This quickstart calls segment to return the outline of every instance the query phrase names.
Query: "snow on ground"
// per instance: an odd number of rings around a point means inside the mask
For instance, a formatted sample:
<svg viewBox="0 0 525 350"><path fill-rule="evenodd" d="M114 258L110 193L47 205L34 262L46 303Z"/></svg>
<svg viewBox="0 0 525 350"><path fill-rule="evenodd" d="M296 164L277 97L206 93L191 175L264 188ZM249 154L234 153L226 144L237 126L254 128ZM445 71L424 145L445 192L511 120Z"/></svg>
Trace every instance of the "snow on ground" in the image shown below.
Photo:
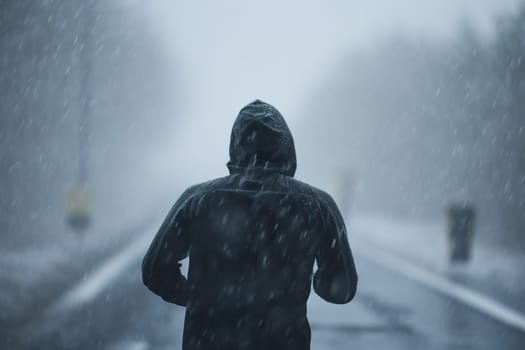
<svg viewBox="0 0 525 350"><path fill-rule="evenodd" d="M521 268L525 265L525 255L513 251L495 247L474 238L471 260L467 263L452 264L449 262L445 222L433 221L403 221L384 216L374 215L357 215L351 219L350 236L350 245L353 238L366 241L404 258L408 261L445 276L458 282L464 282L477 289L482 289L486 292L494 295L499 299L510 299L502 300L519 307L521 296L525 294L525 287L522 283L525 279L525 270Z"/></svg>
<svg viewBox="0 0 525 350"><path fill-rule="evenodd" d="M525 262L525 257L512 251L506 251L488 246L479 240L475 240L472 260L466 264L454 265L449 263L444 222L401 221L382 216L372 215L355 215L350 219L349 236L350 244L364 241L383 250L400 257L413 264L465 285L474 290L478 290L506 304L520 309L521 297L525 292L522 282L525 278L525 271L521 269ZM138 237L129 230L141 231L138 223L130 224L130 229L111 233L109 239L107 232L96 233L94 239L81 240L73 236L52 244L26 247L23 251L9 251L0 249L0 263L2 267L0 274L0 323L20 318L24 313L36 311L48 305L64 291L64 287L83 278L87 279L100 260L104 262L111 251L118 251ZM315 335L312 339L312 348L322 349L327 346L336 346L337 339L343 340L334 329L345 326L349 329L386 327L384 318L358 299L348 305L331 305L323 301L312 293L308 306L308 315ZM359 244L355 244L354 254L359 255ZM355 319L352 315L359 315L359 320ZM143 345L136 343L137 348ZM161 222L158 217L155 222Z"/></svg>
<svg viewBox="0 0 525 350"><path fill-rule="evenodd" d="M149 220L140 218L133 221L120 223L121 229L115 229L115 223L110 227L86 233L82 236L71 234L64 236L59 239L37 244L28 244L15 250L11 249L0 249L0 302L0 323L12 326L27 317L39 312L60 295L68 285L88 277L90 273L112 253L117 252L136 239L137 233L141 233L145 226L152 227L152 222L160 223L161 217L151 220L151 215ZM151 236L156 232L152 231Z"/></svg>

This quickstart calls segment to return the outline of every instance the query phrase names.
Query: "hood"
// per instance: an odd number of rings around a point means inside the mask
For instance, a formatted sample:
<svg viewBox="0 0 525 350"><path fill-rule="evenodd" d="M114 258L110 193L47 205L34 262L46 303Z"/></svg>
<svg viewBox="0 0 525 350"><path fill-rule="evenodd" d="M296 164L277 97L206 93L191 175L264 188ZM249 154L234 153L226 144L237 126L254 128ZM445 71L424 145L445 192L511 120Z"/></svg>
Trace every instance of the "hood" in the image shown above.
<svg viewBox="0 0 525 350"><path fill-rule="evenodd" d="M281 173L290 176L294 175L296 168L296 154L292 135L283 117L275 107L262 101L257 100L242 108L235 121L232 130L229 150L230 160L227 165L231 173L239 172L244 170L259 169Z"/></svg>

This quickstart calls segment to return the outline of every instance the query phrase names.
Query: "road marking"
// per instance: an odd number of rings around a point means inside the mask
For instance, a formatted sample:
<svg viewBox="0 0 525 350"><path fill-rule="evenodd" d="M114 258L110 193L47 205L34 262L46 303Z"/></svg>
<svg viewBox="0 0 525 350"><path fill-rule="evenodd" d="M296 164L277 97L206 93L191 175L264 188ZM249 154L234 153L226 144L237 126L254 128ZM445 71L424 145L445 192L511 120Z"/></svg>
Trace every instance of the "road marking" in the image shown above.
<svg viewBox="0 0 525 350"><path fill-rule="evenodd" d="M135 343L128 345L129 346L125 349L132 350L146 350L149 348L149 344L145 342L135 342Z"/></svg>
<svg viewBox="0 0 525 350"><path fill-rule="evenodd" d="M112 350L145 350L149 349L149 345L147 342L143 341L125 341L127 342L122 342L115 345L110 348Z"/></svg>
<svg viewBox="0 0 525 350"><path fill-rule="evenodd" d="M364 242L360 243L356 242L359 245L354 245L356 249L355 253L360 256L389 270L394 271L461 302L472 307L477 310L482 312L501 322L525 332L525 316L500 302L471 289L454 282L413 264L403 259L389 253L382 249L372 247L371 245Z"/></svg>
<svg viewBox="0 0 525 350"><path fill-rule="evenodd" d="M421 268L403 259L389 253L382 249L372 247L369 243L360 242L359 247L354 253L389 270L399 273L428 287L438 291L492 317L497 320L525 332L525 316L500 302L487 296ZM110 281L115 278L145 252L152 239L150 235L145 234L131 243L127 247L111 257L91 274L66 292L48 310L55 313L63 313L86 304L91 301L107 287Z"/></svg>
<svg viewBox="0 0 525 350"><path fill-rule="evenodd" d="M152 239L151 235L144 234L131 243L125 248L109 258L89 275L62 295L57 301L50 306L49 311L53 313L63 313L83 305L91 301L98 295L108 286L110 281L114 279L142 255L145 254L147 248Z"/></svg>

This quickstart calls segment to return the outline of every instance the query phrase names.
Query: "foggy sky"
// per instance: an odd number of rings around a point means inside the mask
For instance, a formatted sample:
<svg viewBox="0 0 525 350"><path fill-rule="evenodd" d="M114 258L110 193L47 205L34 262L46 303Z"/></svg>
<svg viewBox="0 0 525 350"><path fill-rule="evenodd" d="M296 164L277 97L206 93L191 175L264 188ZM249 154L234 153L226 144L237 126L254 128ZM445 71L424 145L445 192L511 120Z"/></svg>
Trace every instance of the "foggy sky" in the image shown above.
<svg viewBox="0 0 525 350"><path fill-rule="evenodd" d="M369 48L382 39L397 33L425 37L452 37L459 22L466 19L484 35L490 35L492 19L497 14L512 11L518 0L428 0L324 1L248 1L240 0L218 1L165 1L153 2L121 1L126 10L143 12L157 33L159 42L181 67L177 70L183 74L172 78L179 81L185 101L174 121L173 147L158 157L159 161L170 159L171 170L191 182L213 176L222 176L225 172L230 129L238 110L250 101L259 98L271 103L281 110L294 132L294 126L301 122L302 103L314 97L315 87L350 51ZM300 152L301 142L296 145Z"/></svg>

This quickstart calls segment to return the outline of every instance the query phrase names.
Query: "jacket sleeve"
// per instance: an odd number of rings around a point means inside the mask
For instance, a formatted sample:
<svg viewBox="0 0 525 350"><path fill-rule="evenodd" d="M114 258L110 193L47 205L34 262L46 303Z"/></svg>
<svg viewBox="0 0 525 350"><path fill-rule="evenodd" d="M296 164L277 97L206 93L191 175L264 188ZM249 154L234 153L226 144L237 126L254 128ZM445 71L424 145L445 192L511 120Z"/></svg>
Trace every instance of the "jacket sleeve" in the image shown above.
<svg viewBox="0 0 525 350"><path fill-rule="evenodd" d="M190 188L184 192L171 209L158 231L142 262L142 273L143 283L154 293L158 295L168 302L177 304L182 306L186 306L188 298L187 282L185 277L180 270L181 264L178 262L188 256L190 239L188 230L189 212L189 202L194 191Z"/></svg>
<svg viewBox="0 0 525 350"><path fill-rule="evenodd" d="M316 293L325 300L332 303L341 304L346 303L352 300L356 293L357 285L357 274L354 261L347 238L347 234L344 222L340 212L332 198L327 193L322 193L320 198L321 222L320 242L318 252L316 258L318 269L314 275L313 285Z"/></svg>

